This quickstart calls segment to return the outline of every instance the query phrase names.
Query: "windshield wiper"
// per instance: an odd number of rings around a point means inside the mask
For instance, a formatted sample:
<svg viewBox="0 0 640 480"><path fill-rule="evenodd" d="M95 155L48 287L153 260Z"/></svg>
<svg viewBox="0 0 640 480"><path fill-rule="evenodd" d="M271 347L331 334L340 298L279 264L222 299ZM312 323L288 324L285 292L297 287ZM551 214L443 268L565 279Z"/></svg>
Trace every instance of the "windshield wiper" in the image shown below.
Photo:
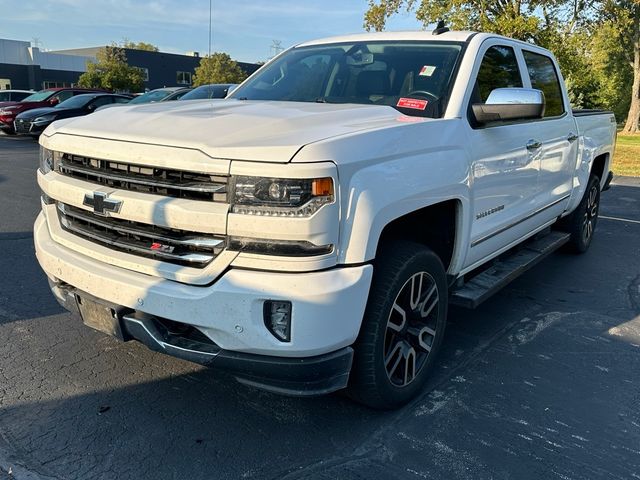
<svg viewBox="0 0 640 480"><path fill-rule="evenodd" d="M319 97L315 99L316 104L317 103L334 103L327 100L326 97Z"/></svg>

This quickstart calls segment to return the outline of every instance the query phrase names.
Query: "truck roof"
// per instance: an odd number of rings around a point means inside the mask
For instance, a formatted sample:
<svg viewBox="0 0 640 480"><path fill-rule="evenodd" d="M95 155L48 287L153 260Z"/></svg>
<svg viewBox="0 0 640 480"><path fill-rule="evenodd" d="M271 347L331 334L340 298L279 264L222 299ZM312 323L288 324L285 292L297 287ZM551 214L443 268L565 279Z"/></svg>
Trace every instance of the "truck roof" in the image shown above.
<svg viewBox="0 0 640 480"><path fill-rule="evenodd" d="M431 30L421 30L419 31L396 31L372 32L346 35L329 37L310 41L299 44L298 47L316 45L336 43L345 43L369 41L391 41L395 40L402 41L447 41L464 42L470 39L470 37L477 33L472 31L450 31L436 35L433 34Z"/></svg>
<svg viewBox="0 0 640 480"><path fill-rule="evenodd" d="M502 38L525 45L529 48L535 48L544 49L535 44L497 34L471 31L450 31L439 34L433 34L431 30L419 30L417 31L394 31L372 32L329 37L305 42L295 46L298 47L338 43L349 43L373 41L420 41L465 42L470 41L473 36L479 41L483 41L488 38Z"/></svg>

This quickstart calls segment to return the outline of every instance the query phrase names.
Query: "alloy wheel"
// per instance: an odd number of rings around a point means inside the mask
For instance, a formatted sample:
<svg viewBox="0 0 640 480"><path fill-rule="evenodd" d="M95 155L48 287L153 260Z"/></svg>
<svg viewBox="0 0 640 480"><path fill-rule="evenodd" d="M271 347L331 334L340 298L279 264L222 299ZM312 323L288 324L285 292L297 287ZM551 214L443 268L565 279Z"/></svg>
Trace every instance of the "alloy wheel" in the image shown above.
<svg viewBox="0 0 640 480"><path fill-rule="evenodd" d="M583 219L582 233L584 242L587 244L590 242L594 229L597 218L599 205L598 202L598 185L594 184L589 192L585 213Z"/></svg>
<svg viewBox="0 0 640 480"><path fill-rule="evenodd" d="M385 332L384 355L384 362L387 375L392 384L399 387L404 387L412 383L426 363L437 335L437 328L439 295L435 279L428 273L423 271L415 274L404 283L397 296L390 311Z"/></svg>

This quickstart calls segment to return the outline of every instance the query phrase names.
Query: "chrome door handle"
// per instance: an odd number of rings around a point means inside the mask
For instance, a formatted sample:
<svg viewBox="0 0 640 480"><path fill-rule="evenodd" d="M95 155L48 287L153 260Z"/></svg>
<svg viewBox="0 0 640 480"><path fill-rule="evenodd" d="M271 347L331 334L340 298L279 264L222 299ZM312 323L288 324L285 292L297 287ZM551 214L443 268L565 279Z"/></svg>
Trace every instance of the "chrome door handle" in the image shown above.
<svg viewBox="0 0 640 480"><path fill-rule="evenodd" d="M526 147L529 150L534 150L538 149L542 147L542 142L532 139L527 142Z"/></svg>
<svg viewBox="0 0 640 480"><path fill-rule="evenodd" d="M567 137L567 139L569 142L573 142L579 138L579 136L572 132L570 132Z"/></svg>

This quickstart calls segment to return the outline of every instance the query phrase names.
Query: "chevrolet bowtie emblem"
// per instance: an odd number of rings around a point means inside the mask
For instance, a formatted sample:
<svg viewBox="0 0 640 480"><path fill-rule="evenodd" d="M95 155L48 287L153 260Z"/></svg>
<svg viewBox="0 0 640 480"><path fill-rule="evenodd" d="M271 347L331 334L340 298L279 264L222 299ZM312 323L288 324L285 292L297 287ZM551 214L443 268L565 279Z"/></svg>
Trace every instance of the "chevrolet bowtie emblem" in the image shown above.
<svg viewBox="0 0 640 480"><path fill-rule="evenodd" d="M83 204L92 207L95 214L103 216L108 216L109 213L118 213L123 202L119 200L108 199L107 194L100 192L95 192L92 194L85 194Z"/></svg>

